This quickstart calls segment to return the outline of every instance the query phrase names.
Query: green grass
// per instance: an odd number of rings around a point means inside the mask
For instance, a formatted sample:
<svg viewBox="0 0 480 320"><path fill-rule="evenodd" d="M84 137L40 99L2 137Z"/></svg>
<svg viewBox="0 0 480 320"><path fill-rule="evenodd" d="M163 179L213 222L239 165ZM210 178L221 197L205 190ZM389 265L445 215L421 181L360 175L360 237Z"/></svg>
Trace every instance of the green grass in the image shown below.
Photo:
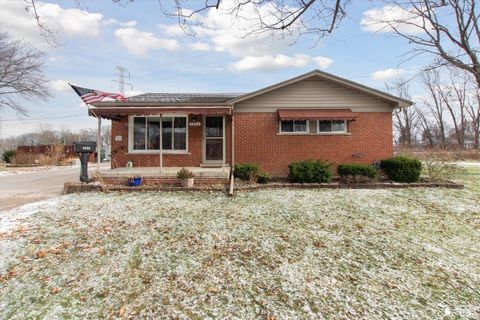
<svg viewBox="0 0 480 320"><path fill-rule="evenodd" d="M459 179L466 184L466 189L330 190L268 190L238 194L232 199L218 193L103 193L62 196L56 205L45 206L21 223L23 227L0 235L0 272L5 278L0 283L0 319L53 318L215 318L316 318L383 319L387 318L422 319L457 318L478 319L480 314L480 169L468 169Z"/></svg>

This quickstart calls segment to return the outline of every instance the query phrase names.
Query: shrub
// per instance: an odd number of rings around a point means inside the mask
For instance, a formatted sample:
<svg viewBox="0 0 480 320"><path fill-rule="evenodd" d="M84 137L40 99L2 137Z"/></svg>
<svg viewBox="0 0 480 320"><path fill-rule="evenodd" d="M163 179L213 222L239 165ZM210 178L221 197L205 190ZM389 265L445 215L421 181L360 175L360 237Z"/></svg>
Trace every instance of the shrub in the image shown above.
<svg viewBox="0 0 480 320"><path fill-rule="evenodd" d="M9 150L5 150L2 154L2 159L7 163L12 163L14 156L15 158L16 150L12 149Z"/></svg>
<svg viewBox="0 0 480 320"><path fill-rule="evenodd" d="M364 164L340 164L337 169L337 172L342 179L348 182L348 181L361 182L365 182L377 178L377 170L373 166Z"/></svg>
<svg viewBox="0 0 480 320"><path fill-rule="evenodd" d="M404 156L398 156L390 158L380 161L380 167L385 173L391 181L401 182L405 182L409 183L418 181L421 173L422 167L420 160L411 158Z"/></svg>
<svg viewBox="0 0 480 320"><path fill-rule="evenodd" d="M17 165L29 165L40 164L38 154L31 153L25 152L16 152L14 157L11 159L11 163Z"/></svg>
<svg viewBox="0 0 480 320"><path fill-rule="evenodd" d="M244 163L240 164L236 164L234 167L234 177L243 180L248 181L252 181L256 178L258 174L260 169L259 164L255 163Z"/></svg>
<svg viewBox="0 0 480 320"><path fill-rule="evenodd" d="M305 161L294 162L289 165L289 178L292 182L301 183L323 183L330 182L332 175L331 164L320 160L303 160Z"/></svg>
<svg viewBox="0 0 480 320"><path fill-rule="evenodd" d="M46 156L50 158L50 164L57 165L59 164L61 160L65 159L66 154L65 153L65 149L64 145L60 143L57 143L47 147L47 149Z"/></svg>
<svg viewBox="0 0 480 320"><path fill-rule="evenodd" d="M269 183L271 179L270 175L266 172L262 172L257 175L257 182L262 184L266 184Z"/></svg>
<svg viewBox="0 0 480 320"><path fill-rule="evenodd" d="M442 157L438 157L433 155L430 157L423 161L424 171L430 181L439 181L453 179L459 176L464 170L454 163L449 162L449 161Z"/></svg>
<svg viewBox="0 0 480 320"><path fill-rule="evenodd" d="M194 178L194 173L191 171L185 168L181 168L177 173L177 178L180 179L185 179Z"/></svg>

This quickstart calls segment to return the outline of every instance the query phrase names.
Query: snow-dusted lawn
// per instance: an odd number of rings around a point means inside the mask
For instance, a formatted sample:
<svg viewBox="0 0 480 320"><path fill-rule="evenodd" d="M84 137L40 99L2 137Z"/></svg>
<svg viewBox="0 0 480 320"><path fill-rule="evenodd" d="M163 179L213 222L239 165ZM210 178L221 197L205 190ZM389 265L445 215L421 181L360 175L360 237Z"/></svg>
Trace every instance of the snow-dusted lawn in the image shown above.
<svg viewBox="0 0 480 320"><path fill-rule="evenodd" d="M0 319L44 318L49 319L80 318L258 318L275 319L296 318L403 319L480 318L480 175L473 173L465 178L468 187L464 190L440 189L366 190L268 190L238 194L232 199L218 193L121 193L68 195L17 211L31 211L16 220L10 211L0 216L0 225L9 220L0 236Z"/></svg>
<svg viewBox="0 0 480 320"><path fill-rule="evenodd" d="M54 171L68 169L73 167L75 166L37 166L35 167L4 167L0 168L0 177L22 174L29 174L47 171Z"/></svg>

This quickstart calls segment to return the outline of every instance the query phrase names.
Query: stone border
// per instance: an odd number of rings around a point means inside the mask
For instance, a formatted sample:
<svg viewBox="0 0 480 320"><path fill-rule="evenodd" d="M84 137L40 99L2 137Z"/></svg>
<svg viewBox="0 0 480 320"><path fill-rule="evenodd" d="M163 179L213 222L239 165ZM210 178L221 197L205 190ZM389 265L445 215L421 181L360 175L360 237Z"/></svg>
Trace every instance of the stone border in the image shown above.
<svg viewBox="0 0 480 320"><path fill-rule="evenodd" d="M254 184L238 185L234 187L234 191L250 191L266 189L279 189L283 188L290 189L385 189L416 188L437 188L464 189L464 185L451 182L441 182L429 183L427 182L415 183L377 182L373 183L340 183L336 182L330 183L292 183L273 182L266 184ZM90 192L95 191L108 192L112 191L129 192L155 191L164 192L180 191L189 192L196 192L200 191L209 192L224 192L228 191L228 185L195 186L191 188L185 188L171 185L145 186L132 187L120 185L103 185L96 183L84 184L86 183L75 183L67 182L64 186L64 194L80 192Z"/></svg>

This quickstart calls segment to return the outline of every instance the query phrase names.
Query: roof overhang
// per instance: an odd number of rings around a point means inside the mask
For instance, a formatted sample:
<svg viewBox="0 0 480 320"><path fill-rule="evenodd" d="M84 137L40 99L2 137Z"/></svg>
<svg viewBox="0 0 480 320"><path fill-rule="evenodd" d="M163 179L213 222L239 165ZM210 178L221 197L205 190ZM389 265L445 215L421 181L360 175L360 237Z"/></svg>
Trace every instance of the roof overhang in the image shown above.
<svg viewBox="0 0 480 320"><path fill-rule="evenodd" d="M286 86L313 77L318 77L338 84L369 95L384 101L391 103L393 108L401 108L408 107L414 103L410 101L390 94L355 82L344 78L339 77L329 73L318 70L314 70L299 76L264 88L241 96L237 98L228 101L228 103L235 104L255 97L266 93Z"/></svg>
<svg viewBox="0 0 480 320"><path fill-rule="evenodd" d="M146 106L142 107L132 106L100 106L89 108L89 116L100 117L112 120L118 120L124 116L130 116L134 115L141 116L146 116L170 114L181 114L204 115L232 115L232 107L226 106L189 106L191 105L183 106L156 106Z"/></svg>
<svg viewBox="0 0 480 320"><path fill-rule="evenodd" d="M278 109L279 118L282 120L355 120L357 115L349 109Z"/></svg>

